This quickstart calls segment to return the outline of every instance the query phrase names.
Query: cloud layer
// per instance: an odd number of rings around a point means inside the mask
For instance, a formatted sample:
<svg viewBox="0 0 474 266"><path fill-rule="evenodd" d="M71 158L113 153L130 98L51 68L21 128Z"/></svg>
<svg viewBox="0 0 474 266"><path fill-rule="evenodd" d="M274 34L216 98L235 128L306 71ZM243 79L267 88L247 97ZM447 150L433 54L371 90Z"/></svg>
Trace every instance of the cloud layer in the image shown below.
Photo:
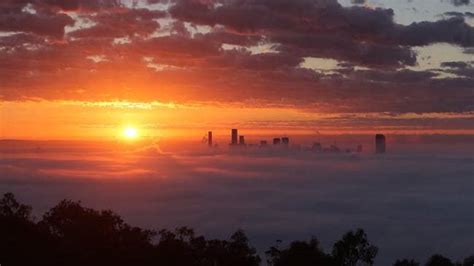
<svg viewBox="0 0 474 266"><path fill-rule="evenodd" d="M0 31L6 33L0 36L0 68L3 100L18 100L32 98L98 100L122 99L147 101L153 99L183 102L196 101L241 102L256 100L262 104L281 102L299 107L316 106L320 112L462 112L473 111L474 81L468 73L447 68L417 69L418 58L414 48L440 43L445 43L465 48L467 52L474 47L474 28L468 24L465 16L449 16L437 21L425 21L404 25L395 22L393 10L362 5L343 6L335 0L211 0L207 1L185 0L139 2L135 5L117 0L92 1L84 0L70 1L36 0L10 1L0 3ZM324 71L317 65L303 67L303 62L310 58L336 59L339 65L331 71Z"/></svg>

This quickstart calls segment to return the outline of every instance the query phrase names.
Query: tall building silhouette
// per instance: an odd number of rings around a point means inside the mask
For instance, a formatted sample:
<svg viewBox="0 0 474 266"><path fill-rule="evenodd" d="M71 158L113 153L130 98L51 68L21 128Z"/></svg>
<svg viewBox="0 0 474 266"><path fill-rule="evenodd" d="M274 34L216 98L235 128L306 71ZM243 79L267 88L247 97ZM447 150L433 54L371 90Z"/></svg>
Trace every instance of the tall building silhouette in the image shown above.
<svg viewBox="0 0 474 266"><path fill-rule="evenodd" d="M212 147L213 143L213 136L212 131L209 131L208 134L208 139L207 137L208 141L208 146L211 147Z"/></svg>
<svg viewBox="0 0 474 266"><path fill-rule="evenodd" d="M245 145L245 136L241 135L240 137L239 135L239 145Z"/></svg>
<svg viewBox="0 0 474 266"><path fill-rule="evenodd" d="M231 145L237 145L238 143L238 129L232 129L231 132Z"/></svg>
<svg viewBox="0 0 474 266"><path fill-rule="evenodd" d="M377 154L381 154L386 152L386 139L384 135L382 134L376 134L375 138L376 148L375 150Z"/></svg>

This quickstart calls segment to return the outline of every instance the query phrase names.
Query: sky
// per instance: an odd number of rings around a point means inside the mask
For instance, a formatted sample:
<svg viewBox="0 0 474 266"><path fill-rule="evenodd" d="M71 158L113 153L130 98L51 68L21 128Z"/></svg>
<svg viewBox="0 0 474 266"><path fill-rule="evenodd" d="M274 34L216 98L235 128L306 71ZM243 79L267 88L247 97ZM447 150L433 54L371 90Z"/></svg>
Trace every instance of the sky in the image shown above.
<svg viewBox="0 0 474 266"><path fill-rule="evenodd" d="M238 126L245 129L269 133L276 131L298 134L311 134L316 131L331 134L356 133L361 134L378 132L404 134L472 134L474 129L474 3L468 0L295 0L150 0L146 1L92 0L59 1L55 0L6 0L0 4L0 139L114 139L127 126L138 128L141 136L180 137L192 134L199 136L209 128L224 133L230 127Z"/></svg>

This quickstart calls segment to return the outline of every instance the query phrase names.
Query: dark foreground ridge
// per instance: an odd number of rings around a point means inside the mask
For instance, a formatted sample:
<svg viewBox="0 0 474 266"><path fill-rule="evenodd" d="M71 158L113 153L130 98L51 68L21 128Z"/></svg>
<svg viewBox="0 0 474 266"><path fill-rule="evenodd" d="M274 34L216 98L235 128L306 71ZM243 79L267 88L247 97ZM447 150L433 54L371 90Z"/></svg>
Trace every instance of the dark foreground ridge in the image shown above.
<svg viewBox="0 0 474 266"><path fill-rule="evenodd" d="M197 236L192 229L182 227L172 231L165 230L153 231L131 226L124 222L121 217L109 210L96 210L83 207L80 202L64 200L44 214L40 221L36 221L31 215L32 207L17 202L13 194L7 192L0 201L0 262L2 266L18 265L79 266L109 265L120 266L162 265L171 266L251 266L264 265L255 248L250 246L248 239L243 231L237 231L227 240L207 239L203 236ZM367 236L361 228L344 234L341 240L335 243L331 253L324 253L316 238L306 241L295 241L283 248L279 242L265 252L267 264L271 266L338 266L373 265L378 249L369 243ZM469 266L474 265L474 256L470 256L462 262L454 263L449 259L439 255L434 255L426 261L426 266L452 266L456 265ZM404 259L395 262L394 266L413 266L421 264L413 260Z"/></svg>

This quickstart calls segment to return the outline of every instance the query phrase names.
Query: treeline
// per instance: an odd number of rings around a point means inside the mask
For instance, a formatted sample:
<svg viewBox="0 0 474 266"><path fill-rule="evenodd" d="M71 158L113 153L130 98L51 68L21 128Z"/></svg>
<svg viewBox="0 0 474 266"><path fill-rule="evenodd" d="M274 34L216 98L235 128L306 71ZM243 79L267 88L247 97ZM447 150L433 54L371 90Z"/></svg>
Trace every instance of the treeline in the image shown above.
<svg viewBox="0 0 474 266"><path fill-rule="evenodd" d="M237 231L227 240L207 239L203 236L196 235L192 229L184 227L171 231L167 230L153 231L131 226L123 221L121 217L109 210L99 211L83 207L80 202L64 200L44 214L40 221L35 221L31 214L32 210L30 206L19 203L11 193L6 193L0 201L0 265L5 266L15 265L82 266L107 265L122 266L158 265L173 266L256 266L264 264L254 248L250 246L249 241L243 231ZM342 238L334 244L331 253L325 253L316 238L306 241L296 241L283 248L279 242L265 252L267 264L271 266L306 266L373 265L378 249L368 241L366 233L361 229L344 234ZM474 265L474 256L468 257L462 262L454 263L449 259L439 255L435 255L427 260L426 266L452 266L456 265L469 266ZM411 266L420 265L417 261L404 259L395 262L394 266Z"/></svg>

